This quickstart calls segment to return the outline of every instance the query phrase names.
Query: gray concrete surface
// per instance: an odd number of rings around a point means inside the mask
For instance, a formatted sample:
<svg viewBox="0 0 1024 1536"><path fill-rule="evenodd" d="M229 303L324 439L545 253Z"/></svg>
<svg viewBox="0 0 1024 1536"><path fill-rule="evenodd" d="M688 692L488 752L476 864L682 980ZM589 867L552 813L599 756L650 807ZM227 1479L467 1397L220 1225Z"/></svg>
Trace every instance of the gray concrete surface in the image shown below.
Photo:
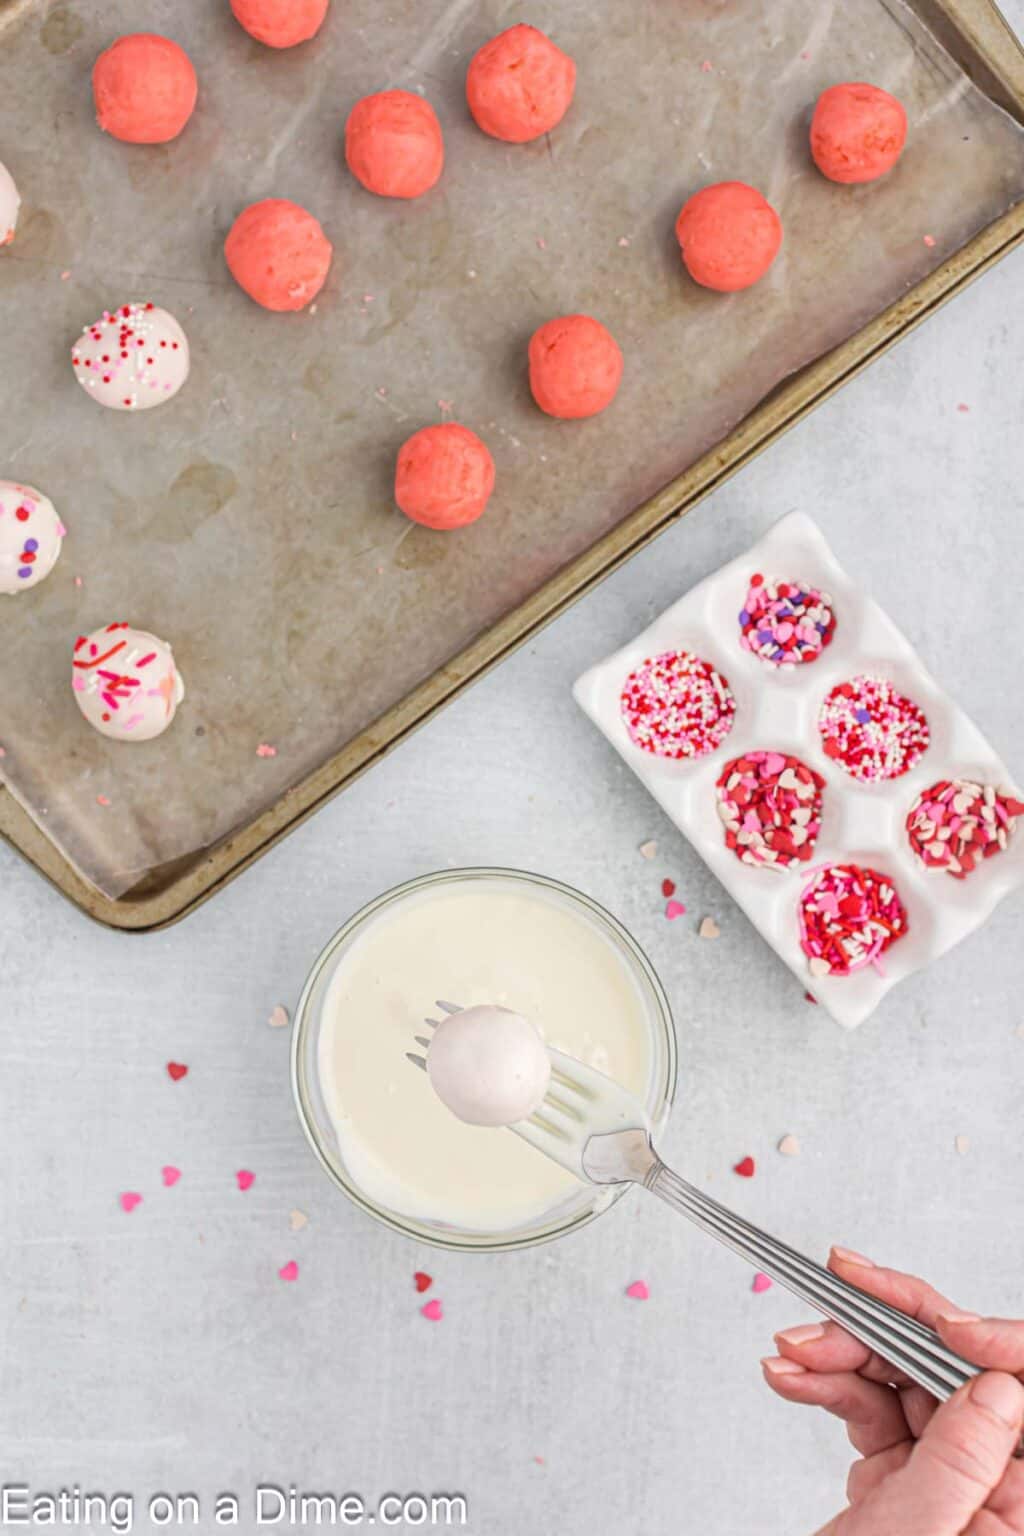
<svg viewBox="0 0 1024 1536"><path fill-rule="evenodd" d="M388 1491L464 1491L474 1536L514 1536L532 1528L570 1536L808 1534L841 1506L848 1450L836 1422L775 1402L759 1378L773 1330L804 1315L778 1289L753 1297L745 1266L637 1192L579 1236L535 1252L490 1258L436 1254L379 1228L334 1193L308 1153L293 1112L287 1074L288 1032L266 1026L273 1004L293 1002L319 944L357 905L392 883L444 863L511 863L547 871L587 889L631 926L659 968L677 1011L682 1083L666 1152L690 1175L752 1217L818 1254L834 1239L921 1272L973 1307L1021 1313L1021 1085L1024 1067L1020 898L1004 905L980 934L896 991L869 1024L849 1035L822 1017L569 700L571 679L791 507L814 513L844 563L894 615L1015 769L1024 775L1021 693L1021 253L985 278L193 918L153 938L122 938L90 926L9 851L0 847L0 1123L0 1482L135 1493L137 1530L150 1530L143 1503L157 1490L200 1494L209 1532L215 1493L237 1492L245 1531L257 1483L376 1496ZM429 1269L447 1314L439 1327L419 1318L411 1276ZM661 876L672 875L693 919L668 925L659 912ZM702 944L694 929L705 912L719 919L721 940ZM640 1276L652 1287L647 1304L625 1301L624 1285ZM802 1155L784 1160L774 1146L786 1131L801 1137ZM745 1152L759 1160L753 1182L729 1172ZM116 1207L122 1189L146 1195L131 1217ZM165 1162L184 1170L176 1189L160 1187ZM282 1285L276 1270L294 1257L300 1281ZM171 1058L191 1067L179 1085L164 1073ZM636 849L649 836L661 844L653 866ZM234 1187L240 1167L257 1173L248 1195ZM305 1231L288 1230L293 1206L310 1215Z"/></svg>

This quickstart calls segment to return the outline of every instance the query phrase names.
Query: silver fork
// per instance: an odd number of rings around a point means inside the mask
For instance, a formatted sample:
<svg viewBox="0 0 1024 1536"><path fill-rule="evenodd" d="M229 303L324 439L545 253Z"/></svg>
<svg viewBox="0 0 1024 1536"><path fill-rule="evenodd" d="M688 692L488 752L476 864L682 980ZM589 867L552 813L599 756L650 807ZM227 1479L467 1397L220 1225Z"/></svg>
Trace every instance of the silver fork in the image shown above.
<svg viewBox="0 0 1024 1536"><path fill-rule="evenodd" d="M534 1114L508 1128L584 1181L600 1185L635 1183L643 1186L809 1305L836 1323L941 1402L978 1373L980 1369L950 1350L934 1332L909 1316L861 1291L827 1269L738 1216L688 1183L664 1164L653 1147L649 1120L643 1105L621 1086L575 1059L549 1047L553 1070L548 1094ZM439 1000L435 1006L445 1014L460 1012L459 1006ZM426 1071L426 1057L407 1052L410 1062ZM429 1050L429 1037L415 1036L417 1044ZM439 1020L427 1018L427 1027L436 1028Z"/></svg>

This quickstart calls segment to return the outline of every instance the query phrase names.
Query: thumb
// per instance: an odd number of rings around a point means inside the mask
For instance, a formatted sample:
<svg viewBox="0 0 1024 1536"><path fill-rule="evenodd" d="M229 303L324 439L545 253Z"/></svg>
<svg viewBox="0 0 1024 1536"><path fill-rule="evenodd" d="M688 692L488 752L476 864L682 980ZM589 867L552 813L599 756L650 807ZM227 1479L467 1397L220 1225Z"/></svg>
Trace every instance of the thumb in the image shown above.
<svg viewBox="0 0 1024 1536"><path fill-rule="evenodd" d="M860 1506L866 1517L870 1504L872 1521L865 1520L865 1530L898 1531L904 1536L954 1536L963 1531L1000 1482L1019 1439L1024 1418L1024 1386L1014 1377L1001 1372L987 1372L975 1378L935 1411L905 1466L891 1476L878 1490L877 1501L871 1497ZM851 1521L851 1534L859 1528Z"/></svg>

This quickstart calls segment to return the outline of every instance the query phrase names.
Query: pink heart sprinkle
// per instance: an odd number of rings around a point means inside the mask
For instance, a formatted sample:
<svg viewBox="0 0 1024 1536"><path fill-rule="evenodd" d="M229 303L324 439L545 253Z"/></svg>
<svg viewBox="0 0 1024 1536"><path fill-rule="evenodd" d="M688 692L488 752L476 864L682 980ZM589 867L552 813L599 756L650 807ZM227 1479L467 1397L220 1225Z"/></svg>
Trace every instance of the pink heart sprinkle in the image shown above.
<svg viewBox="0 0 1024 1536"><path fill-rule="evenodd" d="M643 1300L649 1299L650 1294L648 1284L641 1279L630 1284L626 1290L626 1295L632 1299Z"/></svg>
<svg viewBox="0 0 1024 1536"><path fill-rule="evenodd" d="M239 1189L243 1192L247 1191L254 1182L255 1176L251 1171L245 1169L237 1171L236 1176L237 1182Z"/></svg>
<svg viewBox="0 0 1024 1536"><path fill-rule="evenodd" d="M752 1287L752 1291L756 1294L762 1293L770 1289L773 1283L769 1276L761 1272L757 1272L753 1278Z"/></svg>
<svg viewBox="0 0 1024 1536"><path fill-rule="evenodd" d="M278 1271L279 1277L282 1281L289 1282L293 1282L297 1280L299 1275L299 1266L294 1260L288 1262Z"/></svg>
<svg viewBox="0 0 1024 1536"><path fill-rule="evenodd" d="M677 900L673 899L667 902L665 909L665 915L668 920L674 920L686 914L686 906Z"/></svg>
<svg viewBox="0 0 1024 1536"><path fill-rule="evenodd" d="M431 1321L440 1321L443 1317L443 1310L441 1301L436 1298L423 1306L420 1310L423 1317Z"/></svg>
<svg viewBox="0 0 1024 1536"><path fill-rule="evenodd" d="M266 743L259 743L256 749L256 755L261 758L271 758L277 756L277 749L273 745Z"/></svg>
<svg viewBox="0 0 1024 1536"><path fill-rule="evenodd" d="M164 1165L161 1172L164 1185L169 1188L174 1186L179 1180L181 1176L181 1170L173 1165Z"/></svg>
<svg viewBox="0 0 1024 1536"><path fill-rule="evenodd" d="M140 1193L132 1191L122 1193L119 1197L119 1202L122 1209L125 1213L130 1213L141 1203L143 1198Z"/></svg>

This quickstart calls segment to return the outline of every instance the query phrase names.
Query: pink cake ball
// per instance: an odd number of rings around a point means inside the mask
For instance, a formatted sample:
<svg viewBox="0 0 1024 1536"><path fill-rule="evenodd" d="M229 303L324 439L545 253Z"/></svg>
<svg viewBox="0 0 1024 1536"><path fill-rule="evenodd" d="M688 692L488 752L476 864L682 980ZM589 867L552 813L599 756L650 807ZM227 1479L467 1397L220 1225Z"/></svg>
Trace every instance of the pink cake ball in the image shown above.
<svg viewBox="0 0 1024 1536"><path fill-rule="evenodd" d="M363 186L376 195L406 199L419 197L435 185L443 171L444 145L440 124L431 104L417 94L401 90L388 90L367 96L356 103L347 120L345 132L345 154L348 167Z"/></svg>
<svg viewBox="0 0 1024 1536"><path fill-rule="evenodd" d="M907 116L902 104L885 90L868 83L854 82L835 85L821 94L816 105L810 129L810 148L815 164L826 177L838 183L856 184L874 181L887 173L899 159L907 137Z"/></svg>
<svg viewBox="0 0 1024 1536"><path fill-rule="evenodd" d="M723 182L705 188L695 194L684 204L676 223L676 233L684 262L691 277L702 286L721 292L731 292L749 288L766 273L776 258L782 242L782 224L776 211L756 189L740 182Z"/></svg>
<svg viewBox="0 0 1024 1536"><path fill-rule="evenodd" d="M576 76L575 62L538 29L521 23L495 36L478 50L470 63L466 83L467 100L472 117L486 134L506 142L523 143L545 135L561 121L572 102Z"/></svg>
<svg viewBox="0 0 1024 1536"><path fill-rule="evenodd" d="M312 38L318 31L327 13L329 0L230 0L231 9L237 21L252 37L268 46L278 49L289 48Z"/></svg>
<svg viewBox="0 0 1024 1536"><path fill-rule="evenodd" d="M609 331L593 317L578 314L555 318L542 325L531 338L528 351L530 388L539 407L549 415L564 419L586 418L602 412L614 399L620 384L623 368L623 354Z"/></svg>
<svg viewBox="0 0 1024 1536"><path fill-rule="evenodd" d="M403 445L398 454L395 481L395 499L400 508L411 520L436 530L449 530L465 526L477 520L483 513L495 484L495 466L489 450L479 437L469 429L455 422L426 427L415 433Z"/></svg>
<svg viewBox="0 0 1024 1536"><path fill-rule="evenodd" d="M121 141L132 143L163 143L172 140L183 130L194 109L198 90L195 70L187 54L177 43L156 34L140 33L120 37L96 59L92 79L98 126Z"/></svg>
<svg viewBox="0 0 1024 1536"><path fill-rule="evenodd" d="M332 246L315 217L300 206L286 199L267 199L247 207L237 218L225 242L224 252L228 267L239 286L259 305L273 311L298 311L313 300L323 287L332 259Z"/></svg>

